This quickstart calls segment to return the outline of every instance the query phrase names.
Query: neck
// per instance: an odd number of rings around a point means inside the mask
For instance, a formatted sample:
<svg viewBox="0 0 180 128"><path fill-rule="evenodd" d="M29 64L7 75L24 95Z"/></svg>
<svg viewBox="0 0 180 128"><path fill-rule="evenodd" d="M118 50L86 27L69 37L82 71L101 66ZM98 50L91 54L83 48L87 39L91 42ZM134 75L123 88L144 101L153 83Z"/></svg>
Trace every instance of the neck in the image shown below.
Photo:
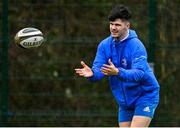
<svg viewBox="0 0 180 128"><path fill-rule="evenodd" d="M130 30L126 30L120 39L121 41L125 39L126 39L129 34L128 35L129 31Z"/></svg>

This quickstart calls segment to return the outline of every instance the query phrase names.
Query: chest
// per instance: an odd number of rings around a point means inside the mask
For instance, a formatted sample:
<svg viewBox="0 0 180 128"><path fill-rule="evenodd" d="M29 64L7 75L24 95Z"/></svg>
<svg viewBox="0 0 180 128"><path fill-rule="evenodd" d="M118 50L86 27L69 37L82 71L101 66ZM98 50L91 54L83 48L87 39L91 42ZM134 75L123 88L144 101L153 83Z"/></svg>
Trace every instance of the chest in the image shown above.
<svg viewBox="0 0 180 128"><path fill-rule="evenodd" d="M111 48L109 57L116 67L121 67L125 69L130 69L131 67L132 61L131 57L132 59L131 55L132 57L132 51L129 49L127 44L122 44L120 45L111 45Z"/></svg>

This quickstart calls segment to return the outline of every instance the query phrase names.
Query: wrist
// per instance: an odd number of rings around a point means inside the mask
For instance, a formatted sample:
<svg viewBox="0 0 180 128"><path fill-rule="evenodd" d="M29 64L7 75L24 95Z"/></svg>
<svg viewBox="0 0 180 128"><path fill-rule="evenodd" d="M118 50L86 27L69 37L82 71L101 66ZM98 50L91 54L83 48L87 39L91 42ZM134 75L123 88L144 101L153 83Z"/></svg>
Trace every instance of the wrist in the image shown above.
<svg viewBox="0 0 180 128"><path fill-rule="evenodd" d="M117 67L116 69L116 75L120 74L119 73L119 69Z"/></svg>

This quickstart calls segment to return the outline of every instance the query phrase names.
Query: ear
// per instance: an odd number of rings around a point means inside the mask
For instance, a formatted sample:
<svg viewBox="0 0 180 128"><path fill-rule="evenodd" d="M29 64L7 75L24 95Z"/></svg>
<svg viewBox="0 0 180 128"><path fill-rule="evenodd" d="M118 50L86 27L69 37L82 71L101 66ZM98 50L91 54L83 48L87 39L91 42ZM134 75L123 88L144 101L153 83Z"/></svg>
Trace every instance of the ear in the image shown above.
<svg viewBox="0 0 180 128"><path fill-rule="evenodd" d="M130 22L127 22L127 28L130 28Z"/></svg>

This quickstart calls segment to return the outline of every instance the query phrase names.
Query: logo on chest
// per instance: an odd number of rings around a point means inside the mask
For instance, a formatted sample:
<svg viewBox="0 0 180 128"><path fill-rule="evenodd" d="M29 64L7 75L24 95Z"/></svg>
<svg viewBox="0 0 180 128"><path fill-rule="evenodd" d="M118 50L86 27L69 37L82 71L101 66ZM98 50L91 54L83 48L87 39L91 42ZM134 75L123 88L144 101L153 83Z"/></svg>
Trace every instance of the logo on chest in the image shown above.
<svg viewBox="0 0 180 128"><path fill-rule="evenodd" d="M124 67L127 67L127 61L124 57L121 61L121 65Z"/></svg>

